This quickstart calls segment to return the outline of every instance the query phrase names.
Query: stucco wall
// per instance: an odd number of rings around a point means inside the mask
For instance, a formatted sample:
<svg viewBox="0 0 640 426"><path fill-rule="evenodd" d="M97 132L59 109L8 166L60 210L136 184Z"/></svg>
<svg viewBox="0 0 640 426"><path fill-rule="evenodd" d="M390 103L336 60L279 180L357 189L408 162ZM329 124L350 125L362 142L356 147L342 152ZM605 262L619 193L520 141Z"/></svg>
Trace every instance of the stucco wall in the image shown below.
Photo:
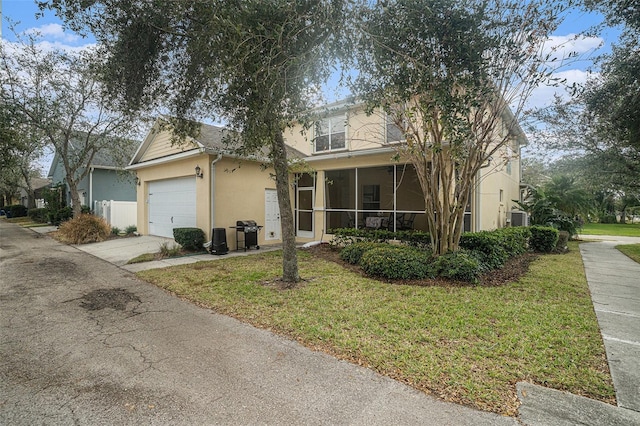
<svg viewBox="0 0 640 426"><path fill-rule="evenodd" d="M211 228L222 228L226 230L228 244L230 249L235 249L236 238L235 230L228 228L236 225L236 220L255 220L259 225L264 225L265 209L265 188L275 189L275 182L271 179L269 170L262 170L258 163L247 161L238 162L235 158L224 158L213 165L213 180L212 176L212 162L218 157L205 154L192 157L141 168L136 171L141 183L137 188L138 206L137 227L142 234L148 234L148 199L149 183L154 181L192 176L196 181L196 226L204 231L207 239L211 240ZM200 166L204 178L195 178L195 166ZM264 234L262 231L259 235L259 244L264 244ZM211 187L214 187L214 198L211 202ZM280 242L271 240L270 244Z"/></svg>

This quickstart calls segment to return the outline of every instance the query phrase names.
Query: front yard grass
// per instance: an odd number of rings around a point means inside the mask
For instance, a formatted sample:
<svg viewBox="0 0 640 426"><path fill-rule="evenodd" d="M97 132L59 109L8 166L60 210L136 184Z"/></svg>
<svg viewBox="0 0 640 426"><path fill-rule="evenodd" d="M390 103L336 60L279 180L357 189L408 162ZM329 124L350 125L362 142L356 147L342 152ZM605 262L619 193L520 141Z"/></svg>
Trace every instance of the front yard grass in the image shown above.
<svg viewBox="0 0 640 426"><path fill-rule="evenodd" d="M180 296L257 326L294 338L306 346L367 367L444 399L507 415L515 415L518 406L515 385L518 381L527 381L612 403L615 397L604 348L587 285L577 243L569 242L570 253L541 256L531 264L530 271L517 282L499 286L410 286L390 284L367 278L336 263L319 259L306 252L299 253L300 274L307 280L293 290L281 290L276 281L281 274L281 251L139 272L138 276Z"/></svg>
<svg viewBox="0 0 640 426"><path fill-rule="evenodd" d="M590 223L585 223L579 231L579 235L602 235L619 236L640 237L640 224L612 224Z"/></svg>
<svg viewBox="0 0 640 426"><path fill-rule="evenodd" d="M630 244L626 245L620 245L616 246L616 250L617 249L624 254L633 260L638 263L640 263L640 244Z"/></svg>

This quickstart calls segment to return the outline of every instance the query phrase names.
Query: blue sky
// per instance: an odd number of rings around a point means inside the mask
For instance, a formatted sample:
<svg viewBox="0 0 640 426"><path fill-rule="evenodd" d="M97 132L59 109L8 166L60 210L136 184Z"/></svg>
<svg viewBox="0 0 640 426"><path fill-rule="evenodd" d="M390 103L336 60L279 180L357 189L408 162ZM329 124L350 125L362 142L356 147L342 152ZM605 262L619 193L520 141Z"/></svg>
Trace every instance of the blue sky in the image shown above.
<svg viewBox="0 0 640 426"><path fill-rule="evenodd" d="M588 70L593 64L593 58L598 55L609 51L612 45L616 40L619 32L615 30L608 31L600 38L590 38L574 39L576 34L601 21L601 16L594 14L588 14L577 9L570 13L549 42L549 45L561 46L557 53L573 51L579 53L578 60L573 60L557 70L557 76L566 79L567 83L583 83L588 77ZM47 46L68 49L78 49L94 42L90 35L84 38L68 30L63 29L61 20L51 11L44 11L40 18L36 19L36 15L39 11L34 0L2 0L2 38L11 41L15 38L8 28L5 18L21 22L16 29L20 32L39 31L43 37L43 47ZM562 89L550 87L540 87L534 91L528 102L530 107L539 107L550 104L555 93L566 96ZM325 97L330 100L335 97L335 90L328 90Z"/></svg>
<svg viewBox="0 0 640 426"><path fill-rule="evenodd" d="M559 76L566 78L568 82L583 82L587 76L587 70L592 64L592 60L597 54L608 51L618 35L617 31L611 30L601 38L589 38L572 41L573 35L599 22L601 17L595 14L588 14L576 9L575 13L571 13L556 32L554 38L550 43L564 46L565 51L577 51L580 55L580 60L574 61L558 70ZM4 17L8 17L14 21L21 21L17 31L30 31L36 28L43 36L45 45L67 48L78 48L94 42L90 35L84 38L68 30L63 29L61 20L51 11L44 11L42 17L36 19L36 15L39 11L34 0L2 0L2 37L8 40L14 40L13 34L8 30ZM552 99L556 89L543 87L537 90L529 103L533 106L541 106L547 103Z"/></svg>

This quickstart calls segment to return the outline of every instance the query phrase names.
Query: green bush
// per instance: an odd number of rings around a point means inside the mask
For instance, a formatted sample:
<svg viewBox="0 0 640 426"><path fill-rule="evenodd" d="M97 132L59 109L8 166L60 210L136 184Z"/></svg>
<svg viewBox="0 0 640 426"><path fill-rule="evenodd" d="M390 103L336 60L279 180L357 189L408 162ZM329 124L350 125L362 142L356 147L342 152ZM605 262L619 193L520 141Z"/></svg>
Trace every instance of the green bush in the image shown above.
<svg viewBox="0 0 640 426"><path fill-rule="evenodd" d="M385 242L391 240L398 240L405 244L417 247L426 248L430 246L430 234L425 232L417 231L401 231L395 232L384 229L371 230L369 229L345 228L340 228L336 229L330 229L328 233L334 235L330 244L334 248L338 248L345 247L351 244L362 241L371 242Z"/></svg>
<svg viewBox="0 0 640 426"><path fill-rule="evenodd" d="M73 212L71 207L64 207L58 210L46 209L48 210L47 214L48 220L52 225L58 226L62 223L72 218Z"/></svg>
<svg viewBox="0 0 640 426"><path fill-rule="evenodd" d="M559 231L554 228L535 225L531 227L530 248L534 251L547 253L551 252L555 249L559 236Z"/></svg>
<svg viewBox="0 0 640 426"><path fill-rule="evenodd" d="M173 233L175 241L182 246L185 250L196 251L202 251L205 240L205 234L201 229L197 228L174 228Z"/></svg>
<svg viewBox="0 0 640 426"><path fill-rule="evenodd" d="M360 264L364 272L369 275L390 279L422 279L435 276L430 254L420 249L404 246L389 246L373 248L363 253Z"/></svg>
<svg viewBox="0 0 640 426"><path fill-rule="evenodd" d="M11 205L7 206L4 208L7 218L22 217L23 217L27 216L27 212L28 210L25 206L20 204L15 204L17 205Z"/></svg>
<svg viewBox="0 0 640 426"><path fill-rule="evenodd" d="M475 284L479 282L479 276L485 271L480 260L473 253L466 250L459 250L438 257L434 262L435 270L438 276L446 278L470 282Z"/></svg>
<svg viewBox="0 0 640 426"><path fill-rule="evenodd" d="M356 243L350 244L344 247L340 252L340 258L345 261L351 264L359 264L362 256L365 252L374 248L390 246L386 243L381 243L366 241L362 241Z"/></svg>
<svg viewBox="0 0 640 426"><path fill-rule="evenodd" d="M129 235L134 233L137 232L137 228L136 225L130 225L125 228L125 234Z"/></svg>
<svg viewBox="0 0 640 426"><path fill-rule="evenodd" d="M599 216L599 223L608 224L617 223L617 218L615 214L603 213Z"/></svg>
<svg viewBox="0 0 640 426"><path fill-rule="evenodd" d="M28 210L28 215L34 222L43 223L47 223L48 221L47 209L45 208L33 208Z"/></svg>
<svg viewBox="0 0 640 426"><path fill-rule="evenodd" d="M117 227L112 227L111 229L111 233L112 235L116 235L116 236L120 234L121 230Z"/></svg>
<svg viewBox="0 0 640 426"><path fill-rule="evenodd" d="M481 232L466 233L461 236L460 243L460 247L476 253L479 260L489 269L497 269L503 266L506 260L510 257L503 243L503 238L495 231L479 231Z"/></svg>
<svg viewBox="0 0 640 426"><path fill-rule="evenodd" d="M88 214L83 214L78 217L66 221L60 225L58 234L60 239L65 242L73 244L81 244L104 241L108 238L111 230L110 226L103 218Z"/></svg>
<svg viewBox="0 0 640 426"><path fill-rule="evenodd" d="M526 253L528 249L528 246L531 235L531 231L529 227L511 227L509 228L502 228L494 231L500 238L502 246L510 257L512 257Z"/></svg>

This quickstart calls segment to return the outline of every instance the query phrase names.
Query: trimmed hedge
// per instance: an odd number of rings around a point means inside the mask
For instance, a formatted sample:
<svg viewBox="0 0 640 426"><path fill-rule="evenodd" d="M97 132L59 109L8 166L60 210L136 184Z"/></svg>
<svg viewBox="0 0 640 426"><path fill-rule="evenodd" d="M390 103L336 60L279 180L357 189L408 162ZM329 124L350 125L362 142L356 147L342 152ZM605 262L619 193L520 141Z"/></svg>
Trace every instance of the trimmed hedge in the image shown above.
<svg viewBox="0 0 640 426"><path fill-rule="evenodd" d="M339 254L340 258L345 261L349 263L354 265L359 264L362 256L365 252L374 248L385 247L390 245L386 243L382 243L367 241L362 241L348 245L341 250Z"/></svg>
<svg viewBox="0 0 640 426"><path fill-rule="evenodd" d="M34 222L43 223L47 223L48 221L48 210L45 208L33 208L28 210L28 215Z"/></svg>
<svg viewBox="0 0 640 426"><path fill-rule="evenodd" d="M530 227L531 232L530 247L533 251L548 253L552 252L555 248L559 237L559 232L556 228L535 225L535 226Z"/></svg>
<svg viewBox="0 0 640 426"><path fill-rule="evenodd" d="M422 250L413 247L386 245L387 246L373 248L364 252L359 263L366 274L394 280L399 279L418 279L431 278L435 277L435 273L430 254Z"/></svg>
<svg viewBox="0 0 640 426"><path fill-rule="evenodd" d="M481 275L485 270L482 263L474 253L466 250L459 250L438 257L434 262L435 270L438 276L446 278L469 282L477 284Z"/></svg>
<svg viewBox="0 0 640 426"><path fill-rule="evenodd" d="M182 246L185 250L196 251L200 251L204 250L203 245L205 241L205 235L203 231L198 228L194 228L187 227L183 228L173 228L173 235L176 242Z"/></svg>
<svg viewBox="0 0 640 426"><path fill-rule="evenodd" d="M27 215L28 208L23 205L19 204L14 205L5 206L4 209L7 218L22 217L28 216Z"/></svg>
<svg viewBox="0 0 640 426"><path fill-rule="evenodd" d="M405 244L417 247L426 248L430 246L431 242L429 233L418 231L399 231L395 232L383 229L372 230L368 229L346 228L329 229L328 234L333 234L333 238L331 242L331 247L345 247L351 244L362 241L371 242L385 242L389 240L398 240Z"/></svg>
<svg viewBox="0 0 640 426"><path fill-rule="evenodd" d="M466 233L461 236L460 243L460 247L474 252L486 268L490 270L501 268L509 258L525 253L528 248L528 242L532 233L528 227L514 227L512 228L503 228L492 231L483 231L472 233Z"/></svg>

